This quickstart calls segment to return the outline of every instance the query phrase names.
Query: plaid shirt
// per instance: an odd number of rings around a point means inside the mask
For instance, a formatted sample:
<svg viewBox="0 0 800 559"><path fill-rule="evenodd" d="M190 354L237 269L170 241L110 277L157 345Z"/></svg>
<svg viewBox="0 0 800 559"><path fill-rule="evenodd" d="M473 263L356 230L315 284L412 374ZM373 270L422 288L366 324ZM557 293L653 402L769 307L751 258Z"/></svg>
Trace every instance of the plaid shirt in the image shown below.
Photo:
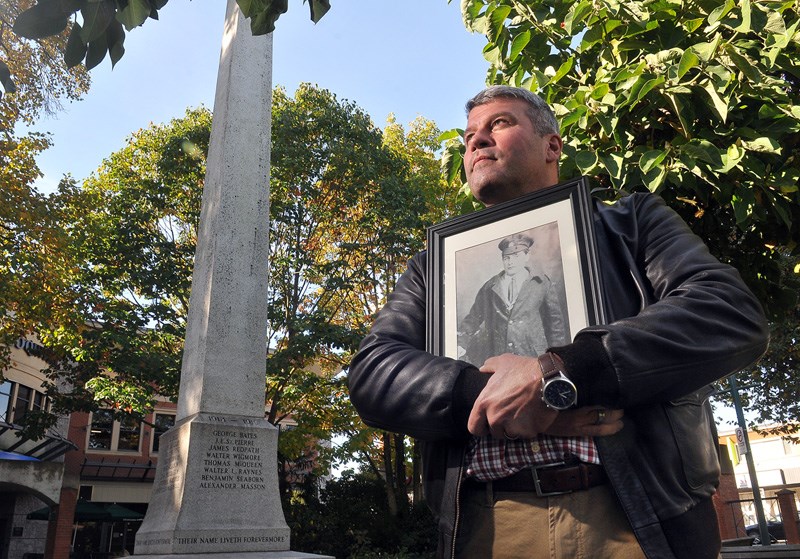
<svg viewBox="0 0 800 559"><path fill-rule="evenodd" d="M484 482L507 477L527 467L564 461L566 455L574 455L583 463L601 464L597 450L592 437L559 437L541 434L535 439L500 440L489 437L473 438L467 453L467 476Z"/></svg>

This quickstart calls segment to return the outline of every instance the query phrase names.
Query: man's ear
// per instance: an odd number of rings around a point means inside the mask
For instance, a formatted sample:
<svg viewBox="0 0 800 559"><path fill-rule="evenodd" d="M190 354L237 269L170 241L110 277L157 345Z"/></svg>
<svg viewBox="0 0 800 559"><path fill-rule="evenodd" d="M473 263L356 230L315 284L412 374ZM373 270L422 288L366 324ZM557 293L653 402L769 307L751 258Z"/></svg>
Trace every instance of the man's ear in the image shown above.
<svg viewBox="0 0 800 559"><path fill-rule="evenodd" d="M557 134L550 134L547 139L546 161L547 163L558 162L561 156L563 143L561 137Z"/></svg>

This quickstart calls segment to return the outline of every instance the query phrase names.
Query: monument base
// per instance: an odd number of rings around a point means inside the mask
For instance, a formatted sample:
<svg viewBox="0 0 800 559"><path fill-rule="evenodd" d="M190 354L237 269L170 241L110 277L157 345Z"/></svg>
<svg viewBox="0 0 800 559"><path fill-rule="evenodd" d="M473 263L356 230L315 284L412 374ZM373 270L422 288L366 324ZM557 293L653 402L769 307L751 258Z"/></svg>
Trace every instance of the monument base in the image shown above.
<svg viewBox="0 0 800 559"><path fill-rule="evenodd" d="M201 554L205 556L231 554L255 557L290 557L290 531L285 522L278 495L277 446L277 429L262 418L200 413L182 420L162 436L159 461L151 499L145 519L136 536L136 556L168 556L173 558L188 555Z"/></svg>
<svg viewBox="0 0 800 559"><path fill-rule="evenodd" d="M206 553L171 555L136 555L136 559L335 559L335 557L310 554L306 553L289 551L277 551L275 552L215 553Z"/></svg>

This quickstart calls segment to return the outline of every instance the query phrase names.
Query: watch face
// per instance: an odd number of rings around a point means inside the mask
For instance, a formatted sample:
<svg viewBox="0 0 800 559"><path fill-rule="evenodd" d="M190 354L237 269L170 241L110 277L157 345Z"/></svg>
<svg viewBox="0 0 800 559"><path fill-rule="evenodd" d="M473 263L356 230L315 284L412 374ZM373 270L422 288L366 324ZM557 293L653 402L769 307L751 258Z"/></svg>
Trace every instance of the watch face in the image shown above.
<svg viewBox="0 0 800 559"><path fill-rule="evenodd" d="M576 401L577 393L574 385L570 381L563 378L557 378L544 384L542 397L545 403L552 408L560 410L564 410L573 406Z"/></svg>

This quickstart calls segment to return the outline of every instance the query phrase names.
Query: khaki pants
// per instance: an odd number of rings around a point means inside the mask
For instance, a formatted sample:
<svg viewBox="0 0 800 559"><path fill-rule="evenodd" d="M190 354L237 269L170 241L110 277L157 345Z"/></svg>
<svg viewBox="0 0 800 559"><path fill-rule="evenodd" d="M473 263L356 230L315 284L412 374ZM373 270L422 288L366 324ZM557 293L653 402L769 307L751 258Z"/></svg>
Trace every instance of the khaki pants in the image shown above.
<svg viewBox="0 0 800 559"><path fill-rule="evenodd" d="M645 555L637 542L628 522L609 485L552 497L538 497L530 492L493 493L488 483L487 492L467 491L462 497L462 512L459 538L463 543L455 555L460 559L644 559Z"/></svg>

